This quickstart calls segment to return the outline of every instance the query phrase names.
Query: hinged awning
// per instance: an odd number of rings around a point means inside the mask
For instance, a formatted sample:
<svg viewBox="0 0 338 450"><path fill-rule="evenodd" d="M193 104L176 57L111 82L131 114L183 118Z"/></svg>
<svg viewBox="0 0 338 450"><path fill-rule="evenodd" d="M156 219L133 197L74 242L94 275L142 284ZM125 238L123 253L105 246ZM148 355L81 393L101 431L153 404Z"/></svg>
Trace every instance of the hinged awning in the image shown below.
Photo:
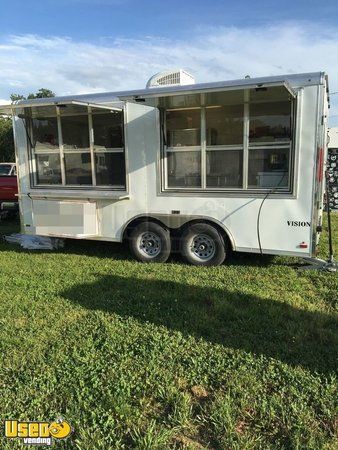
<svg viewBox="0 0 338 450"><path fill-rule="evenodd" d="M35 108L53 106L64 107L62 106L72 105L102 109L113 111L123 111L123 102L116 102L116 106L111 106L104 104L100 104L75 100L59 101L55 101L51 98L52 99L46 99L46 101L42 101L36 102L36 100L28 101L24 101L19 103L8 105L0 105L0 114L10 115L14 115L16 110L27 108Z"/></svg>

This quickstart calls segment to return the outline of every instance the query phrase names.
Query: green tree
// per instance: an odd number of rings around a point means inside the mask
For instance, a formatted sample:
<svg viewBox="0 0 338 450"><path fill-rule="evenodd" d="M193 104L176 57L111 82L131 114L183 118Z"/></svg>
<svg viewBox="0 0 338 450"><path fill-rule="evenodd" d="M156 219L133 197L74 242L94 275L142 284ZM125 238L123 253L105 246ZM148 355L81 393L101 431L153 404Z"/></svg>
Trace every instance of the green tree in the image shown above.
<svg viewBox="0 0 338 450"><path fill-rule="evenodd" d="M26 98L22 95L18 94L11 94L10 97L12 104L14 104L21 100L23 100Z"/></svg>
<svg viewBox="0 0 338 450"><path fill-rule="evenodd" d="M46 98L55 97L55 93L49 89L44 88L40 88L36 93L29 93L27 97L21 94L17 94L11 93L10 98L13 104L17 103L21 100L31 99L40 98Z"/></svg>
<svg viewBox="0 0 338 450"><path fill-rule="evenodd" d="M14 162L15 160L14 143L12 126L12 122L10 118L6 117L0 119L0 162Z"/></svg>
<svg viewBox="0 0 338 450"><path fill-rule="evenodd" d="M14 142L13 135L12 122L10 118L0 116L0 162L13 162L15 159ZM51 90L44 88L40 88L35 94L31 93L26 97L21 94L11 94L10 97L12 104L15 104L21 100L38 98L42 98L55 97L55 93Z"/></svg>
<svg viewBox="0 0 338 450"><path fill-rule="evenodd" d="M49 89L41 88L35 94L31 93L27 96L27 99L42 98L46 98L55 97L55 93Z"/></svg>

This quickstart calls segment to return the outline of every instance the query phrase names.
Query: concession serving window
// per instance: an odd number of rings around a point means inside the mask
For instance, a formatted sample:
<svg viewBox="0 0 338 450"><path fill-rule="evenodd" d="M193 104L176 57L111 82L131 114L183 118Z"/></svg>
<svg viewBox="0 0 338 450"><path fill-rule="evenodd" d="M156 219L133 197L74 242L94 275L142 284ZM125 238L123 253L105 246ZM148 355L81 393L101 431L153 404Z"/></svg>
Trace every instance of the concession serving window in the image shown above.
<svg viewBox="0 0 338 450"><path fill-rule="evenodd" d="M41 106L37 104L27 105L19 105L24 112L18 115L24 122L31 156L32 170L32 183L33 187L63 188L85 188L125 190L126 186L125 152L124 137L124 118L123 107L112 107L75 101L45 104Z"/></svg>
<svg viewBox="0 0 338 450"><path fill-rule="evenodd" d="M162 111L164 135L163 166L163 190L262 190L291 191L294 145L294 120L296 104L296 93L285 83L279 83L228 89L163 97L159 99L159 106Z"/></svg>

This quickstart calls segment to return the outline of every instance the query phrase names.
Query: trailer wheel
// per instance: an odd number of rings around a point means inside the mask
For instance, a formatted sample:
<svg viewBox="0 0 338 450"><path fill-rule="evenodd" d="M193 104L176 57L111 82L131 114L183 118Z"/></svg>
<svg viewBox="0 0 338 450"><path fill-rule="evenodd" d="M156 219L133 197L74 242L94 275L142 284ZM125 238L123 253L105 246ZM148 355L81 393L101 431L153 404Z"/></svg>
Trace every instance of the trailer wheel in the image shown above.
<svg viewBox="0 0 338 450"><path fill-rule="evenodd" d="M226 256L226 244L217 229L211 225L203 223L197 223L191 225L183 232L181 240L181 253L185 261L193 265L204 266L216 266L222 264Z"/></svg>
<svg viewBox="0 0 338 450"><path fill-rule="evenodd" d="M169 257L171 249L170 232L158 224L153 222L142 222L133 229L130 235L130 248L135 258L142 262L165 262Z"/></svg>

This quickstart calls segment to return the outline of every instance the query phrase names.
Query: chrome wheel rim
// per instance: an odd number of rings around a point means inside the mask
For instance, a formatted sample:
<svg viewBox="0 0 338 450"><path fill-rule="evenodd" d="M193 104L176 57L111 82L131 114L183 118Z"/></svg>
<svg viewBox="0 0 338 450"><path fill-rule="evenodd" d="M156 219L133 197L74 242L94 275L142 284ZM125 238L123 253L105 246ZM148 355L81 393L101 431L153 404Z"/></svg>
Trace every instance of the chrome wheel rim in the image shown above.
<svg viewBox="0 0 338 450"><path fill-rule="evenodd" d="M156 234L152 232L147 231L147 232L142 233L140 237L139 238L138 246L141 252L145 254L148 257L154 258L155 257L161 252L162 244L161 246L161 241L160 237Z"/></svg>
<svg viewBox="0 0 338 450"><path fill-rule="evenodd" d="M216 248L214 240L209 236L205 234L199 234L193 237L191 245L191 251L194 256L200 260L207 261L213 258L215 254Z"/></svg>

